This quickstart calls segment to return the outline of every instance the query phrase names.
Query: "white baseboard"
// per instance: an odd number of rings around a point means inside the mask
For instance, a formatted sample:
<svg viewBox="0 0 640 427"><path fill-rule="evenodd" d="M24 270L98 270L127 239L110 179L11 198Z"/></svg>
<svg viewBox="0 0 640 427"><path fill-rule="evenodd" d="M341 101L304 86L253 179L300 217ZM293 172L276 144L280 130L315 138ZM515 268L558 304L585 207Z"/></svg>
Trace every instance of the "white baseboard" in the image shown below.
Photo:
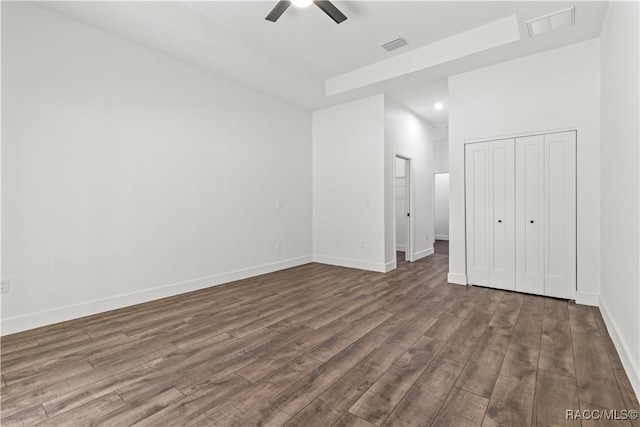
<svg viewBox="0 0 640 427"><path fill-rule="evenodd" d="M611 315L610 311L602 299L600 297L599 305L608 331L619 355L623 366L628 377L635 392L636 396L640 396L640 370L630 351L625 339L621 336L617 324Z"/></svg>
<svg viewBox="0 0 640 427"><path fill-rule="evenodd" d="M575 300L577 304L593 306L599 307L600 296L599 294L583 292L576 292Z"/></svg>
<svg viewBox="0 0 640 427"><path fill-rule="evenodd" d="M413 260L414 261L416 261L423 258L433 254L434 253L434 249L435 248L431 247L424 250L419 251L414 253Z"/></svg>
<svg viewBox="0 0 640 427"><path fill-rule="evenodd" d="M313 262L324 264L339 266L383 273L386 272L386 263L377 263L366 261L342 258L320 255L313 255Z"/></svg>
<svg viewBox="0 0 640 427"><path fill-rule="evenodd" d="M406 245L397 244L396 247L396 251L405 252L406 250Z"/></svg>
<svg viewBox="0 0 640 427"><path fill-rule="evenodd" d="M467 278L465 274L461 274L451 273L452 272L448 273L447 279L449 283L463 285L467 285Z"/></svg>
<svg viewBox="0 0 640 427"><path fill-rule="evenodd" d="M385 264L385 270L384 272L386 273L393 270L397 268L397 261L395 260L392 261Z"/></svg>
<svg viewBox="0 0 640 427"><path fill-rule="evenodd" d="M312 256L305 256L235 271L153 288L133 293L114 296L56 308L29 314L5 319L0 322L0 335L6 335L95 314L185 293L234 281L248 278L297 266L312 262Z"/></svg>
<svg viewBox="0 0 640 427"><path fill-rule="evenodd" d="M436 240L444 240L448 241L449 239L449 235L439 235L437 234L434 236Z"/></svg>

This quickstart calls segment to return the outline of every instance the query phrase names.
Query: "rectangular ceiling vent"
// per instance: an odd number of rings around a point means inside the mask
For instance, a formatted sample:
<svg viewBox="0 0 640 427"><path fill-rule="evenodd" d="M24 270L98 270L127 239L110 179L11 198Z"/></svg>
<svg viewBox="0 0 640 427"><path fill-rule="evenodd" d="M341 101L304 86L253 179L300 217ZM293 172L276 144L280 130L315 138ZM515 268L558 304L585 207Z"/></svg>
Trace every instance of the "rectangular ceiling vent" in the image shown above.
<svg viewBox="0 0 640 427"><path fill-rule="evenodd" d="M572 5L572 7L555 12L541 17L530 20L526 22L528 29L530 37L548 32L553 31L572 26L575 22L575 9Z"/></svg>
<svg viewBox="0 0 640 427"><path fill-rule="evenodd" d="M408 44L406 40L401 37L386 43L382 45L383 48L389 52L404 46Z"/></svg>

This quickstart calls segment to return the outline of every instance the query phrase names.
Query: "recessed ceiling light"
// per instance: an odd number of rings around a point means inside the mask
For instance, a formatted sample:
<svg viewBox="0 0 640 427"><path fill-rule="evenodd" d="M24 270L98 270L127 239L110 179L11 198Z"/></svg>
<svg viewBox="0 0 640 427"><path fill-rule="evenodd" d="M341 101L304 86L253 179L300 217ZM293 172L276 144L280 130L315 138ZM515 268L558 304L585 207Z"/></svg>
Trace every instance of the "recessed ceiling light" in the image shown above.
<svg viewBox="0 0 640 427"><path fill-rule="evenodd" d="M313 2L313 0L291 0L291 3L295 6L300 8L304 8L310 6Z"/></svg>
<svg viewBox="0 0 640 427"><path fill-rule="evenodd" d="M438 102L434 104L434 108L437 110L439 110L443 109L444 105L440 102Z"/></svg>
<svg viewBox="0 0 640 427"><path fill-rule="evenodd" d="M530 37L548 32L568 27L574 25L575 21L575 9L572 5L572 7L555 12L541 17L530 20L526 22L528 29Z"/></svg>

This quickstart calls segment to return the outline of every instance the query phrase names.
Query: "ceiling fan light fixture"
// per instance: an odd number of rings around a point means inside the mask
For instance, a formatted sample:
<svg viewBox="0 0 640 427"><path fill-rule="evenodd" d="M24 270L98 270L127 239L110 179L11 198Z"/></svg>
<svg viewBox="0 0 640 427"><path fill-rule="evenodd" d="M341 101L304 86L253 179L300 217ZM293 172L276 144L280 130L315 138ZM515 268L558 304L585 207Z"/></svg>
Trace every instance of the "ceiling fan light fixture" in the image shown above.
<svg viewBox="0 0 640 427"><path fill-rule="evenodd" d="M329 0L279 0L277 4L265 18L267 20L271 22L276 22L289 7L293 4L297 7L307 7L314 4L326 14L335 22L339 24L346 20L348 18Z"/></svg>
<svg viewBox="0 0 640 427"><path fill-rule="evenodd" d="M305 8L309 6L313 3L313 0L290 0L293 5L299 8Z"/></svg>

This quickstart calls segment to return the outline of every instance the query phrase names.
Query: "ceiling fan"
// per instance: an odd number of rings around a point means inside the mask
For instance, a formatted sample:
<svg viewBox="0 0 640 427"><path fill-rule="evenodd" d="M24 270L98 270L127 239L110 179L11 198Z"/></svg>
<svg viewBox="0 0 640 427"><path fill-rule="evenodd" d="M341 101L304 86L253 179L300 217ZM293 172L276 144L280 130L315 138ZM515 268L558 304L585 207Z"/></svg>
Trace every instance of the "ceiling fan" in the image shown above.
<svg viewBox="0 0 640 427"><path fill-rule="evenodd" d="M307 7L313 3L317 6L338 24L339 24L348 18L330 2L332 1L324 0L280 0L265 19L272 22L276 22L280 17L288 8L292 4L298 7Z"/></svg>

